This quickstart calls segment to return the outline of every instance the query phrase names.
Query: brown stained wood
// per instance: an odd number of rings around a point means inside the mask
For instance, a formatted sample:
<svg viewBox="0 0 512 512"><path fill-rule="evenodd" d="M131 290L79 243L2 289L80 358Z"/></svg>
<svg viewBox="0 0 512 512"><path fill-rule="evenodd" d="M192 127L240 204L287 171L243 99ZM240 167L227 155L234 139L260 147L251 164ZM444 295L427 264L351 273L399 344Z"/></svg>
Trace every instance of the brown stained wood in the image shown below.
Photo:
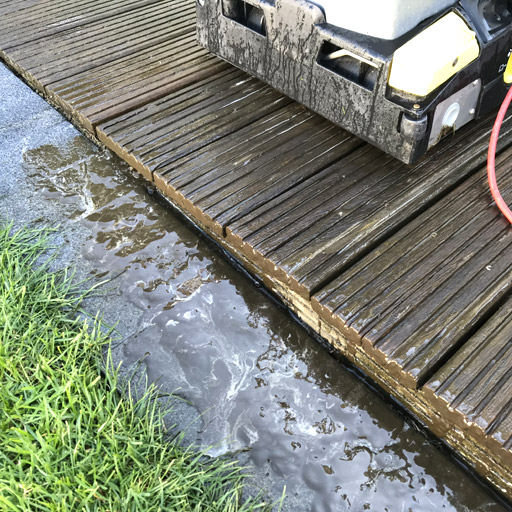
<svg viewBox="0 0 512 512"><path fill-rule="evenodd" d="M2 30L0 34L0 47L4 50L51 35L88 24L102 19L116 17L123 13L155 3L161 0L75 0L71 3L67 0L25 0L18 2L8 2L0 7L0 11Z"/></svg>
<svg viewBox="0 0 512 512"><path fill-rule="evenodd" d="M229 240L283 282L287 282L289 276L281 268L274 266L272 259L267 258L267 247L278 247L287 237L290 229L296 229L294 236L300 236L301 229L321 218L329 210L339 216L343 215L343 209L368 188L369 184L381 181L376 175L377 167L371 164L375 157L375 149L366 145L343 160L346 171L342 175L336 165L330 166L291 189L286 193L259 207L248 215L254 219L249 226L244 223L244 217L227 227L227 236ZM396 167L391 166L388 177ZM249 229L244 233L244 227ZM387 162L392 163L390 157Z"/></svg>
<svg viewBox="0 0 512 512"><path fill-rule="evenodd" d="M157 44L177 38L195 30L195 13L194 2L189 0L174 1L170 0L161 1L115 17L91 23L82 28L71 29L12 48L8 52L4 52L10 61L23 70L24 75L31 74L44 86L112 62L135 53L152 47Z"/></svg>
<svg viewBox="0 0 512 512"><path fill-rule="evenodd" d="M66 111L73 111L80 119L81 125L94 132L94 126L120 116L135 109L207 77L215 75L229 67L226 63L214 57L196 44L194 33L184 37L172 40L135 53L129 56L46 86L47 93L53 101Z"/></svg>
<svg viewBox="0 0 512 512"><path fill-rule="evenodd" d="M510 257L512 246L512 231L489 199L485 177L480 174L468 180L393 236L373 252L335 280L313 298L313 307L325 318L334 323L355 343L360 344L405 386L416 387L422 384L451 354L491 312L512 286L512 262ZM505 172L501 178L503 190L512 190L512 172L506 171L512 161L512 150L508 149L500 156L498 164Z"/></svg>
<svg viewBox="0 0 512 512"><path fill-rule="evenodd" d="M141 173L147 179L153 182L153 171L143 164L132 152L139 138L158 129L158 125L165 125L167 118L167 110L169 104L174 105L180 104L182 109L187 109L199 102L205 100L224 88L226 84L245 75L234 68L230 67L217 75L208 77L181 89L131 112L120 116L114 120L107 122L96 128L96 134L103 143Z"/></svg>
<svg viewBox="0 0 512 512"><path fill-rule="evenodd" d="M289 100L269 94L261 83L237 72L231 82L218 84L214 81L204 87L200 95L175 95L160 102L154 116L143 109L115 122L99 126L100 136L114 139L123 152L135 155L145 168L158 172L159 180L165 181L167 192L176 196L184 207L188 206L215 230L222 232L225 224L277 196L361 145L360 141L296 104L289 110L300 112L299 119L290 113L292 119L261 131L257 123L265 109L265 102L255 101L254 94L265 94L279 106L288 104ZM208 139L208 144L200 147L193 145L194 152L188 149L189 140L214 132L217 141ZM207 165L198 168L197 162L201 155L200 150L209 156ZM246 121L241 115L246 111L258 115ZM234 142L237 149L229 154ZM242 139L246 141L242 149L239 144ZM228 134L222 131L223 127L229 128Z"/></svg>
<svg viewBox="0 0 512 512"><path fill-rule="evenodd" d="M110 104L105 108L99 112L85 113L87 117L95 125L115 118L171 93L181 89L191 84L217 74L226 68L227 64L217 59L211 59L206 57L194 62L192 68L180 70L171 77L167 76L154 83L143 92L135 95L131 92L129 97L123 96L122 103Z"/></svg>
<svg viewBox="0 0 512 512"><path fill-rule="evenodd" d="M478 222L486 212L476 211L469 201L474 200L482 192L473 179L468 186L458 190L465 193L452 201L452 196L438 204L439 210L428 210L444 216L449 207L453 217L446 217L434 232L431 225L427 223L420 225L416 222L410 223L391 239L375 250L364 260L366 264L364 268L355 267L342 275L340 279L315 296L315 302L324 298L334 286L346 300L356 294L364 294L367 307L372 309L375 318L379 318L386 310L388 303L392 303L405 293L421 288L423 292L427 290L423 281L430 281L430 274L422 272L422 265L430 258L431 265L444 265L443 270L449 268L445 265L458 256L458 250L466 242L479 234L483 227ZM336 310L336 318L342 321L344 325L354 324L355 337L359 339L359 331L370 325L371 319L365 324L356 317L356 311L341 301ZM378 260L386 274L376 277L371 264ZM407 283L407 288L397 288L393 285L399 279L403 279L402 283ZM451 245L442 253L441 248L447 239ZM359 279L358 283L350 281L356 271ZM397 261L393 257L393 253L405 255ZM490 236L486 233L480 236Z"/></svg>
<svg viewBox="0 0 512 512"><path fill-rule="evenodd" d="M196 44L194 26L195 13L194 2L189 0L161 0L141 3L134 12L134 6L128 3L123 9L117 11L114 3L112 17L61 31L50 37L46 37L9 50L8 55L9 63L16 66L32 85L44 91L48 97L79 125L93 133L95 125L112 119L195 82L214 75L227 68L227 64L214 57ZM78 15L82 5L85 10L92 7L83 0L76 8ZM47 26L48 20L43 17L39 22L41 27ZM64 17L58 6L51 7L49 17L55 9ZM99 11L104 4L100 3L96 6Z"/></svg>
<svg viewBox="0 0 512 512"><path fill-rule="evenodd" d="M440 410L464 431L471 434L490 450L499 455L504 464L512 467L512 319L512 299L509 298L497 312L488 321L424 386L425 395L432 405Z"/></svg>
<svg viewBox="0 0 512 512"><path fill-rule="evenodd" d="M313 118L304 128L302 133L294 133L288 141L284 136L268 144L268 150L256 161L243 167L232 169L225 175L213 182L191 183L182 189L182 193L186 194L192 201L215 218L246 201L256 197L262 202L269 200L265 192L272 188L283 176L288 176L293 173L294 185L305 176L314 174L335 160L346 154L350 150L344 144L350 139L349 135L335 128L329 123L317 124L318 118ZM275 195L280 195L274 188Z"/></svg>
<svg viewBox="0 0 512 512"><path fill-rule="evenodd" d="M219 230L223 233L225 227L230 221L296 186L299 182L320 171L335 160L342 157L359 145L359 141L315 116L302 125L297 123L292 129L275 136L260 149L264 151L250 162L248 152L252 152L253 144L252 139L240 154L241 165L216 168L214 172L201 177L178 189L180 193L201 210L210 221L219 225Z"/></svg>
<svg viewBox="0 0 512 512"><path fill-rule="evenodd" d="M194 211L195 217L208 225L211 230L222 236L223 226L207 215L184 196L179 190L183 187L202 180L211 181L215 176L222 177L234 166L244 169L269 151L269 143L276 141L282 141L290 136L290 132L296 134L313 127L309 122L315 115L296 103L291 103L269 114L245 127L214 142L207 147L205 151L199 151L177 160L170 165L155 173L155 182L171 197L184 208Z"/></svg>
<svg viewBox="0 0 512 512"><path fill-rule="evenodd" d="M292 187L299 181L317 172L335 159L343 156L354 148L359 142L346 134L340 138L333 136L328 137L319 144L313 137L309 137L310 147L308 151L301 153L300 158L287 159L283 158L267 166L251 169L251 165L234 168L220 180L211 185L207 185L196 192L206 194L203 200L196 200L193 194L189 194L185 190L172 187L170 180L165 181L167 189L172 188L180 203L185 208L191 208L211 230L222 236L225 231L226 219L254 208L254 206L270 199ZM265 157L269 156L274 157L279 153L265 153ZM154 180L164 180L158 172ZM208 189L213 189L213 193L208 196ZM224 192L235 190L230 195ZM204 205L210 201L210 208ZM326 134L319 132L318 137ZM307 129L312 126L308 122Z"/></svg>
<svg viewBox="0 0 512 512"><path fill-rule="evenodd" d="M271 172L280 165L285 165L292 159L302 154L298 150L310 137L322 140L329 125L314 117L306 114L303 122L295 116L293 124L287 124L287 129L276 132L272 129L270 134L255 134L254 147L249 140L245 149L238 148L236 157L238 165L233 165L233 161L228 161L225 166L217 166L198 176L193 168L188 175L179 174L179 182L187 181L179 188L181 192L204 209L216 204L223 199L239 192L243 185L239 180L246 178L258 182L262 176L260 171L262 167ZM235 204L239 204L243 199L234 198ZM280 162L275 160L277 155L281 156ZM312 136L312 131L317 133Z"/></svg>
<svg viewBox="0 0 512 512"><path fill-rule="evenodd" d="M93 48L99 51L103 48L108 49L110 45L128 43L128 37L132 39L145 35L149 43L148 33L144 34L144 25L150 25L154 30L161 27L166 9L174 18L177 13L172 11L172 0L162 0L157 4L147 6L134 13L129 12L115 18L102 20L92 23L87 27L67 30L62 33L49 36L41 40L30 41L17 47L8 49L10 55L21 55L26 63L31 64L34 68L39 65L43 70L55 68L58 63L68 55L84 55ZM47 56L52 56L51 61L43 58ZM176 3L175 7L180 7Z"/></svg>
<svg viewBox="0 0 512 512"><path fill-rule="evenodd" d="M305 124L316 115L297 103L291 103L229 136L223 138L209 146L208 151L202 152L177 160L167 169L163 168L159 169L159 175L176 189L180 189L192 183L201 180L208 180L210 176L222 176L232 168L239 166L245 166L260 158L276 140L281 140L282 136L288 138L290 132L301 132Z"/></svg>
<svg viewBox="0 0 512 512"><path fill-rule="evenodd" d="M476 170L485 161L485 152L492 123L488 120L477 124L443 143L418 164L411 166L401 164L375 149L366 147L338 162L330 169L297 188L297 198L292 190L288 196L275 199L239 219L227 228L227 235L246 250L248 255L266 261L269 270L303 296L308 297L335 278L347 267L412 218L419 212ZM314 193L325 189L325 201ZM509 119L504 130L509 134L512 126ZM281 220L277 223L271 221L274 216ZM358 178L364 174L365 178L360 182ZM329 178L329 174L339 179Z"/></svg>
<svg viewBox="0 0 512 512"><path fill-rule="evenodd" d="M130 151L136 149L142 137L152 137L157 131L163 133L170 130L168 120L169 110L175 111L177 108L184 115L192 115L199 116L202 107L211 98L219 94L231 85L236 85L237 81L247 81L247 75L233 67L229 67L216 75L193 84L133 111L101 125L98 129L107 133L114 138L122 142L125 148Z"/></svg>
<svg viewBox="0 0 512 512"><path fill-rule="evenodd" d="M174 134L171 140L159 140L152 144L148 144L142 151L141 158L148 161L149 165L156 171L171 164L174 160L195 152L217 140L259 119L265 115L276 110L289 103L288 99L267 88L253 87L236 100L236 106L231 103L220 103L210 109L205 117L198 119L190 124L183 122L180 131Z"/></svg>
<svg viewBox="0 0 512 512"><path fill-rule="evenodd" d="M509 260L512 232L489 202L484 178L472 176L483 162L491 121L474 123L430 152L422 162L408 168L209 54L194 43L195 4L193 0L14 0L0 5L0 55L78 124L86 127L160 189L279 296L303 319L446 439L511 497L512 390L509 301L493 315L512 290L512 273ZM500 177L502 188L512 193L512 171ZM498 161L500 166L512 163L512 151L507 150ZM502 141L512 132L512 122L507 120L501 132Z"/></svg>
<svg viewBox="0 0 512 512"><path fill-rule="evenodd" d="M75 107L86 108L102 101L102 95L106 94L117 82L121 84L136 84L161 71L166 72L173 71L174 66L182 66L191 59L206 55L215 58L197 46L194 34L188 34L179 38L163 42L141 50L103 66L99 66L92 70L49 83L48 86L54 93L66 98Z"/></svg>
<svg viewBox="0 0 512 512"><path fill-rule="evenodd" d="M163 98L158 103L156 117L151 117L151 112L155 110L155 104L137 110L118 120L98 127L99 138L112 138L122 151L133 153L144 167L152 172L170 165L175 161L188 155L194 155L217 140L229 135L290 103L290 100L275 92L271 88L241 72L230 69L217 78L199 83Z"/></svg>

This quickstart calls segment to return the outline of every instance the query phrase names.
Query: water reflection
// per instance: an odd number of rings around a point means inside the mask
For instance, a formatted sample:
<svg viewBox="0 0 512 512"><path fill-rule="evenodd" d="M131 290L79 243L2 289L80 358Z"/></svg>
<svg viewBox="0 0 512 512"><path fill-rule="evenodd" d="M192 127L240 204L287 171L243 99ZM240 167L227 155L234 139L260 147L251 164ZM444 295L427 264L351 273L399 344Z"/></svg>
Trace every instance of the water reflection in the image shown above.
<svg viewBox="0 0 512 512"><path fill-rule="evenodd" d="M504 510L458 466L445 457L340 364L260 292L160 204L149 197L142 181L116 159L99 151L82 137L76 137L63 147L43 146L26 152L24 165L29 183L50 200L67 204L68 219L62 222L81 222L91 233L82 253L97 278L113 277L124 295L111 300L127 301L136 332L117 350L125 365L143 363L150 378L189 400L201 416L195 425L197 442L213 447L210 452L218 454L250 448L246 455L256 468L259 481L277 497L286 484L288 495L285 510L295 511L415 511L450 510L493 511Z"/></svg>

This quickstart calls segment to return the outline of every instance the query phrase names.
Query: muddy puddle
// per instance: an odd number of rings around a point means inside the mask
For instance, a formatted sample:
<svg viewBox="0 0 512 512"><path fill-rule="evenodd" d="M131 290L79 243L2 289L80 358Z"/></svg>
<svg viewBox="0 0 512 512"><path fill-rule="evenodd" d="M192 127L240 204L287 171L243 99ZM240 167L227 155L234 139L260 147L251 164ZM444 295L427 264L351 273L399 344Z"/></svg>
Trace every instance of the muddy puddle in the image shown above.
<svg viewBox="0 0 512 512"><path fill-rule="evenodd" d="M119 321L118 328L125 340L116 347L116 356L127 367L137 363L147 370L148 377L187 400L195 420L183 425L197 443L210 446L213 454L242 451L239 458L253 465L257 484L266 488L275 499L286 485L288 497L283 510L296 511L498 511L505 510L478 483L442 452L303 331L291 318L162 204L149 194L143 181L117 159L98 150L84 138L74 135L57 146L47 145L25 150L23 166L27 184L48 206L48 211L58 206L64 230L80 225L85 237L75 259L80 269L94 280L112 279L99 306L108 321Z"/></svg>

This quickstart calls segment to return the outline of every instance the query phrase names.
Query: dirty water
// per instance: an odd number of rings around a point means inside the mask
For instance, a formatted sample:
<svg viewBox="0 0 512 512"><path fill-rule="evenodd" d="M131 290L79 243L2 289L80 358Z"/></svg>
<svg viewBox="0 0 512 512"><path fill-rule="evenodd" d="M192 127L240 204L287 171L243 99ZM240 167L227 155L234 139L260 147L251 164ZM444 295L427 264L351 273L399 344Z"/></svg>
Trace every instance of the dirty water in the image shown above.
<svg viewBox="0 0 512 512"><path fill-rule="evenodd" d="M299 511L498 511L505 510L479 484L357 378L334 359L296 323L165 206L149 195L144 181L113 156L94 147L86 138L76 135L57 145L45 145L24 151L23 168L29 188L50 206L57 203L64 214L60 220L64 230L79 224L87 233L75 260L82 272L96 280L112 279L98 305L107 321L116 321L124 341L116 346L115 356L127 369L136 365L145 369L150 380L186 399L190 412L188 419L179 426L188 430L188 438L203 446L211 446L211 454L238 452L242 462L251 464L257 483L277 498L286 484L288 497L282 510Z"/></svg>

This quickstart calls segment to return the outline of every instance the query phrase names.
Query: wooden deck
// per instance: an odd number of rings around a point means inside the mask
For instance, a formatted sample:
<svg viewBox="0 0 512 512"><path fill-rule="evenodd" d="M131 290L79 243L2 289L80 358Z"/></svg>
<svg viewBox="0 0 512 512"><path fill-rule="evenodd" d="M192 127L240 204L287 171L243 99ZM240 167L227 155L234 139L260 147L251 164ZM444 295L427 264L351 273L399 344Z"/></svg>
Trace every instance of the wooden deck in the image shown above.
<svg viewBox="0 0 512 512"><path fill-rule="evenodd" d="M512 231L491 201L485 178L486 149L493 120L489 118L470 125L442 143L415 166L404 165L197 47L194 32L195 2L189 0L12 0L0 4L0 57L71 119L113 150L158 187L175 204L272 290L302 319L409 409L507 497L512 499ZM512 200L512 118L507 119L502 129L498 165L504 198Z"/></svg>

